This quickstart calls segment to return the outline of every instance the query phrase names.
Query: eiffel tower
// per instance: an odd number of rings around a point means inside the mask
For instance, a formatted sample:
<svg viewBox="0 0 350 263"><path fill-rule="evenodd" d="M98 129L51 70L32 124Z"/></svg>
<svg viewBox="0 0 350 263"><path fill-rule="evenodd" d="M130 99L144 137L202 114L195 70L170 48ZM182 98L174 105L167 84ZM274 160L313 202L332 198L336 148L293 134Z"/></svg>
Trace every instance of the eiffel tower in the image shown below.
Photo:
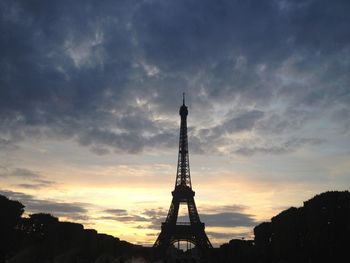
<svg viewBox="0 0 350 263"><path fill-rule="evenodd" d="M178 241L186 241L194 244L199 249L202 251L212 247L212 246L205 232L205 224L201 222L199 216L194 200L195 193L192 189L190 174L188 146L187 125L187 120L188 110L185 104L185 95L183 92L183 104L180 108L179 112L181 119L179 145L178 159L177 172L174 191L171 192L173 197L166 220L162 224L160 233L154 245L156 247L165 250L170 247L170 245ZM177 222L180 203L187 204L190 222Z"/></svg>

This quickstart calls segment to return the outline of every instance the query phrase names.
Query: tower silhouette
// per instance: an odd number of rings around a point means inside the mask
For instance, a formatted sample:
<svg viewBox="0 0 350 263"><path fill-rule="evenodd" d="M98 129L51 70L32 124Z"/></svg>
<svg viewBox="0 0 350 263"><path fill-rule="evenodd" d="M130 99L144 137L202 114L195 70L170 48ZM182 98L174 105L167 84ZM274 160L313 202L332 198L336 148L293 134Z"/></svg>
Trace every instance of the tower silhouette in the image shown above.
<svg viewBox="0 0 350 263"><path fill-rule="evenodd" d="M179 112L181 119L179 145L178 160L177 171L174 191L172 191L172 196L173 196L169 211L166 220L162 224L160 233L154 245L156 247L166 249L172 244L178 241L187 241L192 243L201 250L212 248L212 246L205 232L205 224L201 222L199 216L194 199L195 193L192 189L189 164L188 140L187 131L187 120L188 110L185 104L185 95L183 92L183 104L180 108ZM177 222L180 203L187 204L189 218L190 222Z"/></svg>

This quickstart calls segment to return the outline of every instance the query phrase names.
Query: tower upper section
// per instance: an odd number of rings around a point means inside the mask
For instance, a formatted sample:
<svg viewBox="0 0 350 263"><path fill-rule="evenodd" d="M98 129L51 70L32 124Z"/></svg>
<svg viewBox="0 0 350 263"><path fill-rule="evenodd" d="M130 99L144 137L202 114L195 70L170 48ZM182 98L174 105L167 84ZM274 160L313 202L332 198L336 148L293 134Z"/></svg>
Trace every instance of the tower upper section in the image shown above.
<svg viewBox="0 0 350 263"><path fill-rule="evenodd" d="M185 104L185 95L183 92L183 103L181 107L180 108L179 113L181 117L180 131L179 146L178 160L177 173L175 185L175 189L178 186L186 186L190 188L191 189L192 188L191 183L189 163L188 141L187 130L187 121L188 109L186 105Z"/></svg>

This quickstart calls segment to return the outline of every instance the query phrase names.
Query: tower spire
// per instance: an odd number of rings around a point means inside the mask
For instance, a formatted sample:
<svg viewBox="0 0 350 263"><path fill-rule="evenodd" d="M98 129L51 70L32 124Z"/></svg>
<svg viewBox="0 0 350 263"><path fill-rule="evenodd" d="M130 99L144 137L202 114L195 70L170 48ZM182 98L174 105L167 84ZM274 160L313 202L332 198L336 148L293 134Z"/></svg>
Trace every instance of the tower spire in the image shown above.
<svg viewBox="0 0 350 263"><path fill-rule="evenodd" d="M191 183L189 163L188 145L187 126L187 121L188 109L186 105L185 104L185 93L183 93L183 105L180 107L179 114L181 117L180 131L179 144L178 160L177 173L175 185L175 187L179 185L187 186L192 189Z"/></svg>

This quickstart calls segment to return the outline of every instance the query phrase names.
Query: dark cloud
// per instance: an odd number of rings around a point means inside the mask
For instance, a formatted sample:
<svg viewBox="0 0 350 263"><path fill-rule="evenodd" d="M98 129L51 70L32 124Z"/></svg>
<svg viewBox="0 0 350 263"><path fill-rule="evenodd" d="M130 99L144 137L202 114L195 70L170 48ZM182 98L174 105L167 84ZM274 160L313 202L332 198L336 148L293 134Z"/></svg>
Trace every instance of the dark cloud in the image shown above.
<svg viewBox="0 0 350 263"><path fill-rule="evenodd" d="M46 200L36 199L34 196L27 194L5 190L0 190L0 194L7 196L11 199L20 201L25 207L26 212L31 213L49 213L55 216L60 217L65 217L74 220L86 220L88 219L86 207L89 204L81 203L68 203L51 200Z"/></svg>
<svg viewBox="0 0 350 263"><path fill-rule="evenodd" d="M102 213L109 214L107 215L102 216L96 219L101 220L110 220L115 221L128 223L139 222L145 222L149 220L141 215L134 214L130 214L127 210L123 209L107 209L102 211L104 212Z"/></svg>
<svg viewBox="0 0 350 263"><path fill-rule="evenodd" d="M204 207L199 209L203 210L202 209L206 211L206 213L210 213L227 212L233 212L231 211L238 212L242 212L249 207L239 204L233 204L231 205L216 206L210 207Z"/></svg>
<svg viewBox="0 0 350 263"><path fill-rule="evenodd" d="M27 169L20 168L16 168L10 175L11 176L22 178L26 178L35 179L39 178L40 176L36 173Z"/></svg>
<svg viewBox="0 0 350 263"><path fill-rule="evenodd" d="M209 214L201 213L200 216L202 221L206 223L207 226L220 227L241 227L239 226L247 227L256 225L257 223L252 216L244 213L234 212L221 212L223 213Z"/></svg>
<svg viewBox="0 0 350 263"><path fill-rule="evenodd" d="M147 209L143 211L143 215L147 216L149 219L150 224L146 225L148 226L143 226L143 228L148 229L155 229L159 230L162 222L164 222L168 213L169 212L162 208L157 208L159 209Z"/></svg>
<svg viewBox="0 0 350 263"><path fill-rule="evenodd" d="M26 194L18 192L9 191L5 190L1 190L1 194L6 196L11 199L16 200L22 201L23 200L32 200L33 198L33 196Z"/></svg>
<svg viewBox="0 0 350 263"><path fill-rule="evenodd" d="M109 220L127 223L144 222L146 223L151 222L158 219L158 215L160 215L160 214L157 210L149 209L151 210L146 210L140 214L132 213L124 209L108 209L101 211L106 214L107 214L96 219L101 220Z"/></svg>
<svg viewBox="0 0 350 263"><path fill-rule="evenodd" d="M136 215L129 215L127 216L103 216L98 218L98 219L105 220L109 220L123 222L127 223L142 222L148 222L148 219L144 217Z"/></svg>
<svg viewBox="0 0 350 263"><path fill-rule="evenodd" d="M6 139L0 138L0 150L2 150L9 151L18 149L18 147L15 143L11 141Z"/></svg>
<svg viewBox="0 0 350 263"><path fill-rule="evenodd" d="M241 147L237 149L234 150L234 152L241 155L250 156L258 153L265 154L270 154L275 155L289 153L294 151L303 146L308 145L318 145L325 142L325 140L323 140L316 138L293 138L289 140L288 141L276 144L276 142L271 142L271 143L267 145L258 146L250 147L252 146Z"/></svg>
<svg viewBox="0 0 350 263"><path fill-rule="evenodd" d="M39 173L27 169L19 168L14 168L14 169L7 167L3 167L1 170L0 177L9 177L14 178L19 181L21 181L21 183L15 185L22 188L31 189L36 189L49 187L53 186L57 183L55 182L47 179Z"/></svg>
<svg viewBox="0 0 350 263"><path fill-rule="evenodd" d="M333 113L332 119L337 122L341 122L343 123L342 132L346 133L350 128L350 109L347 109L343 108L338 110Z"/></svg>
<svg viewBox="0 0 350 263"><path fill-rule="evenodd" d="M164 209L160 208L156 209L147 209L143 211L143 215L145 215L151 218L157 218L155 219L159 218L164 217L168 214L167 213Z"/></svg>
<svg viewBox="0 0 350 263"><path fill-rule="evenodd" d="M51 182L47 181L49 182L38 183L32 184L26 183L16 184L16 186L20 188L31 189L39 189L45 187L51 186L52 185Z"/></svg>
<svg viewBox="0 0 350 263"><path fill-rule="evenodd" d="M103 212L108 214L115 215L125 215L127 214L127 210L123 209L105 209L107 210L103 210Z"/></svg>
<svg viewBox="0 0 350 263"><path fill-rule="evenodd" d="M36 189L52 187L56 185L57 185L57 183L53 181L48 180L39 178L35 178L37 179L32 179L31 178L30 183L24 183L16 184L17 187L29 189Z"/></svg>
<svg viewBox="0 0 350 263"><path fill-rule="evenodd" d="M215 232L211 231L210 231L206 231L206 234L210 237L208 238L221 239L225 239L229 241L229 240L234 239L239 239L244 238L251 235L251 233L249 232L230 233Z"/></svg>
<svg viewBox="0 0 350 263"><path fill-rule="evenodd" d="M236 117L232 118L231 118L223 123L223 130L224 130L229 133L247 130L252 130L250 129L254 128L256 122L264 116L264 114L262 111L254 110L252 111L246 112Z"/></svg>
<svg viewBox="0 0 350 263"><path fill-rule="evenodd" d="M233 134L239 132L246 131L250 131L256 127L257 123L264 115L263 111L253 110L252 111L248 111L237 113L232 112L228 113L223 123L211 128L201 129L196 133L194 135L199 137L199 141L209 141L211 142L215 141L220 143L220 139L224 136L228 134Z"/></svg>
<svg viewBox="0 0 350 263"><path fill-rule="evenodd" d="M107 209L102 211L104 212L103 213L107 214L96 219L101 220L109 220L122 222L129 223L142 222L146 222L150 220L142 215L137 214L133 214L124 209Z"/></svg>
<svg viewBox="0 0 350 263"><path fill-rule="evenodd" d="M244 211L247 207L240 205L230 205L228 206L221 206L205 208L200 210L200 217L202 222L205 222L206 226L213 227L248 227L256 225L258 223L253 216L246 213ZM165 221L167 215L167 211L163 209L159 208L160 209L147 209L141 214L145 215L150 223L149 225L145 226L140 225L139 228L156 229L160 229L161 223ZM187 215L185 216L179 216L178 219L179 222L185 222L189 220Z"/></svg>
<svg viewBox="0 0 350 263"><path fill-rule="evenodd" d="M108 154L113 151L135 153L151 148L167 148L176 146L178 129L176 116L182 90L188 94L191 113L196 118L193 123L204 123L193 136L193 151L199 153L210 152L233 142L224 138L225 134L243 131L255 132L268 140L276 133L287 138L280 139L280 145L292 136L302 138L301 128L314 120L331 118L324 113L348 112L350 103L349 75L350 35L348 28L350 5L346 0L336 2L299 0L243 1L182 0L178 1L79 1L18 1L3 0L0 4L0 73L0 136L0 148L6 150L16 147L11 143L33 138L74 139L98 155ZM335 124L348 131L348 122L342 118L332 118ZM274 152L284 153L283 149L265 150L257 144L255 152L267 153ZM217 107L227 108L228 115L218 118ZM289 134L293 127L294 134ZM242 145L236 149L246 148Z"/></svg>
<svg viewBox="0 0 350 263"><path fill-rule="evenodd" d="M106 214L96 219L99 220L109 220L121 222L126 223L145 223L145 225L139 225L135 228L142 229L159 229L159 228L167 213L164 209L159 208L157 209L146 209L138 213L133 212L122 209L107 209L103 211Z"/></svg>
<svg viewBox="0 0 350 263"><path fill-rule="evenodd" d="M107 148L97 146L93 146L92 148L91 146L91 151L96 154L101 156L104 155L111 153L109 152L111 151Z"/></svg>

